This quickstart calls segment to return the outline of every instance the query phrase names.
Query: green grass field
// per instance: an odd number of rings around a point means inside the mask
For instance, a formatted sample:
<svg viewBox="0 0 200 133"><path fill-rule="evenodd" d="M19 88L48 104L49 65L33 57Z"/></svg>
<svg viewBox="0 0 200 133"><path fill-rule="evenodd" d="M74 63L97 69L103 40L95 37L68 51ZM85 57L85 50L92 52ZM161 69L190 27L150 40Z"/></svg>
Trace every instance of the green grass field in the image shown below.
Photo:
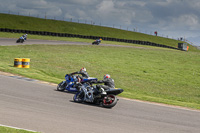
<svg viewBox="0 0 200 133"><path fill-rule="evenodd" d="M24 45L22 46L0 46L0 52L1 61L0 64L0 70L7 72L14 73L28 77L55 83L58 83L63 80L66 73L70 73L78 70L82 67L86 67L90 76L102 79L104 74L108 73L115 79L116 87L123 88L124 92L119 96L130 98L169 104L182 106L192 108L200 109L200 68L200 52L187 52L165 49L144 49L114 47L92 46L54 45ZM13 67L14 58L31 58L31 68L27 69Z"/></svg>

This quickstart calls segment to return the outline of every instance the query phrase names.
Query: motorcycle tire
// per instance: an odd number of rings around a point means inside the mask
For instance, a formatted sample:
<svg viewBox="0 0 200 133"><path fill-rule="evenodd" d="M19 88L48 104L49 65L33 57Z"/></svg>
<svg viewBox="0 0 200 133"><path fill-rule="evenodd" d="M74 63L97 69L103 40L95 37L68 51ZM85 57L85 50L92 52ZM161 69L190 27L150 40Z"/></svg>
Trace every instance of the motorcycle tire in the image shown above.
<svg viewBox="0 0 200 133"><path fill-rule="evenodd" d="M23 43L25 41L22 39L20 39L20 42Z"/></svg>
<svg viewBox="0 0 200 133"><path fill-rule="evenodd" d="M101 43L95 42L93 42L92 45L99 45Z"/></svg>
<svg viewBox="0 0 200 133"><path fill-rule="evenodd" d="M117 103L117 101L118 101L116 96L114 95L110 95L112 94L105 96L103 99L102 106L106 108L110 108L114 107Z"/></svg>
<svg viewBox="0 0 200 133"><path fill-rule="evenodd" d="M63 81L57 85L57 90L60 91L64 91L65 89L66 83L63 84Z"/></svg>
<svg viewBox="0 0 200 133"><path fill-rule="evenodd" d="M20 41L19 38L16 42L17 43L21 42Z"/></svg>
<svg viewBox="0 0 200 133"><path fill-rule="evenodd" d="M83 91L80 91L76 93L73 98L74 102L81 103L84 101L84 95L85 95Z"/></svg>

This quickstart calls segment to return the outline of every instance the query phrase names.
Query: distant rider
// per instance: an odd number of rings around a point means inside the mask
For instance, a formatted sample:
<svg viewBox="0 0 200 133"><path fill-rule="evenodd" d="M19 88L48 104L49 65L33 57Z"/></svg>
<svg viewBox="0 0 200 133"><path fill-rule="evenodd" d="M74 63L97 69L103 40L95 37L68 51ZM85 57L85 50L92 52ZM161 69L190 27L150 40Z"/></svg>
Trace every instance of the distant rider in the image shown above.
<svg viewBox="0 0 200 133"><path fill-rule="evenodd" d="M100 44L102 39L101 38L96 40L97 44Z"/></svg>
<svg viewBox="0 0 200 133"><path fill-rule="evenodd" d="M24 40L24 41L28 39L27 38L28 34L25 34L21 36Z"/></svg>
<svg viewBox="0 0 200 133"><path fill-rule="evenodd" d="M106 94L105 90L109 89L110 88L115 88L115 86L114 79L111 78L109 74L105 74L103 78L103 80L96 81L92 81L92 83L99 84L100 83L104 83L104 85L96 85L97 90L103 94Z"/></svg>

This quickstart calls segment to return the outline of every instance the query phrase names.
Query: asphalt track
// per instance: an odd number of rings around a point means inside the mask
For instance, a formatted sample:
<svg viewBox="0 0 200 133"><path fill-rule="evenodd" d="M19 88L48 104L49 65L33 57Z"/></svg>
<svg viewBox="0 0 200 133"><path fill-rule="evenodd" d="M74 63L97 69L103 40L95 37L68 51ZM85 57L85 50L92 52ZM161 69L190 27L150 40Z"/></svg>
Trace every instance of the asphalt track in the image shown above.
<svg viewBox="0 0 200 133"><path fill-rule="evenodd" d="M200 133L200 111L192 110L183 108L164 105L145 102L134 100L130 100L119 98L118 104L113 109L106 109L99 106L83 103L81 104L72 102L73 94L64 92L58 92L55 85L39 82L39 81L7 74L0 72L0 124L5 125L37 131L44 133L99 133L105 132L122 133Z"/></svg>
<svg viewBox="0 0 200 133"><path fill-rule="evenodd" d="M55 91L56 86L48 84L22 77L5 75L1 73L0 78L0 124L22 128L37 131L44 133L65 133L69 132L76 133L100 133L104 132L123 133L200 133L200 112L198 111L178 108L155 104L120 98L117 105L111 109L106 109L96 105L75 103L72 101L73 95L72 93L62 92Z"/></svg>
<svg viewBox="0 0 200 133"><path fill-rule="evenodd" d="M88 43L78 42L62 41L45 40L29 39L23 43L16 43L16 40L18 39L14 38L0 38L0 46L4 46L19 45L27 45L38 44L42 44L57 45L64 44L79 45L89 45Z"/></svg>
<svg viewBox="0 0 200 133"><path fill-rule="evenodd" d="M29 39L23 43L16 43L16 40L18 39L14 38L0 38L0 46L4 46L19 45L25 45L40 44L56 45L92 45L92 41L91 39L91 43L79 42L63 41L46 40L30 39ZM102 43L98 46L106 46L121 47L135 48L144 49L149 49L151 48L147 48L136 46L130 46L120 45L108 44L104 44Z"/></svg>

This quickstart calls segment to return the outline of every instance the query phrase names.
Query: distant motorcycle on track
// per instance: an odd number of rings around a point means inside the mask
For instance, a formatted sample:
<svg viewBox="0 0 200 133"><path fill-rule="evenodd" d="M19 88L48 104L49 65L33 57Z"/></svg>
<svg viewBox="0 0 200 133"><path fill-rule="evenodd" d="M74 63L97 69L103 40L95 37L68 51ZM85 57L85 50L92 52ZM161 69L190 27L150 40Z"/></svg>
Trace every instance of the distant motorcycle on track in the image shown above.
<svg viewBox="0 0 200 133"><path fill-rule="evenodd" d="M26 35L22 35L16 42L17 43L23 43L26 39L27 41L27 35L29 34L24 34Z"/></svg>
<svg viewBox="0 0 200 133"><path fill-rule="evenodd" d="M100 44L102 39L98 39L94 41L93 40L92 45L99 45Z"/></svg>

